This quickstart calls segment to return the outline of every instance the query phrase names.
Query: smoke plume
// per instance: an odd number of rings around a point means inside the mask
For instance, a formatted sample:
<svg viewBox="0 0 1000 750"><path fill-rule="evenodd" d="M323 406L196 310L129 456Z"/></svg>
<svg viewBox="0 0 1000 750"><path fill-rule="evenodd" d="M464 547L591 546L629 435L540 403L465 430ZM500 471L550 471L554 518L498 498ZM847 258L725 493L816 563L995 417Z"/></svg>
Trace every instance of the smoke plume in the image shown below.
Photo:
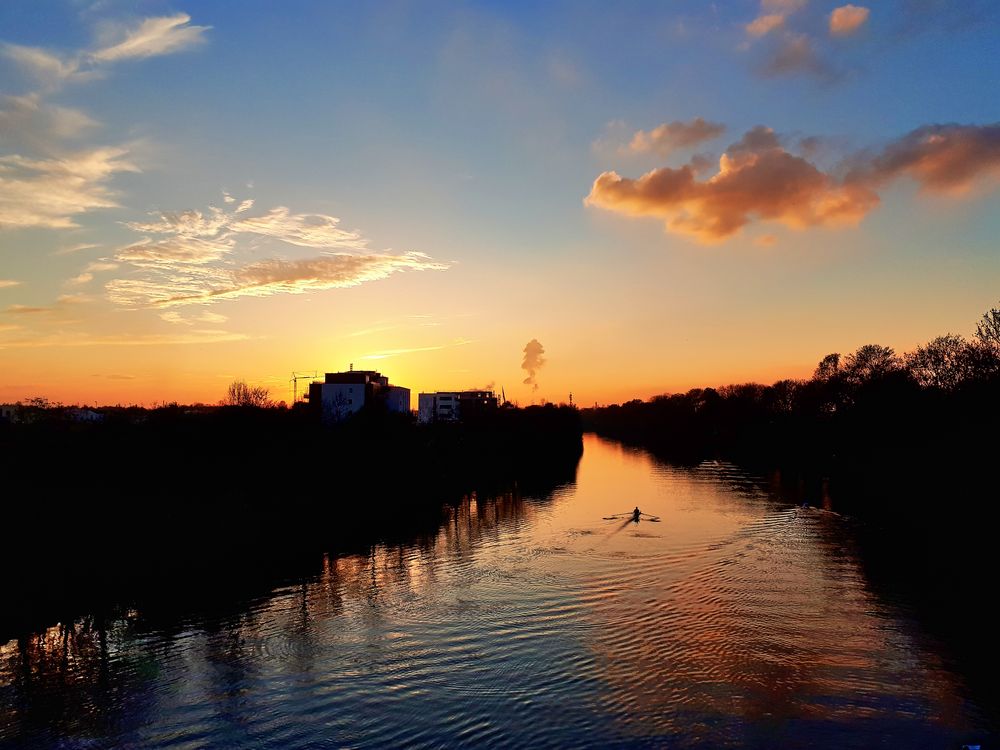
<svg viewBox="0 0 1000 750"><path fill-rule="evenodd" d="M534 390L538 390L538 385L535 379L537 370L541 368L546 362L546 359L542 356L545 352L544 348L536 338L528 342L524 348L524 357L521 368L527 371L528 375L523 382L526 385L532 385Z"/></svg>

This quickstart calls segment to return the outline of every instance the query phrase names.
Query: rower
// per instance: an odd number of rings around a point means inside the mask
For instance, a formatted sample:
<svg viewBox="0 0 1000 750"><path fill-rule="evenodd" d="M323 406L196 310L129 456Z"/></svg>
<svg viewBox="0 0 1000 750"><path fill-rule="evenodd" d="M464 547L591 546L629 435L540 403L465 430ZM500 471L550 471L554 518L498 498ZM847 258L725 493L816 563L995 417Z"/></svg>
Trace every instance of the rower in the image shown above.
<svg viewBox="0 0 1000 750"><path fill-rule="evenodd" d="M641 513L639 508L635 507L632 514L634 522L638 523L640 519Z"/></svg>

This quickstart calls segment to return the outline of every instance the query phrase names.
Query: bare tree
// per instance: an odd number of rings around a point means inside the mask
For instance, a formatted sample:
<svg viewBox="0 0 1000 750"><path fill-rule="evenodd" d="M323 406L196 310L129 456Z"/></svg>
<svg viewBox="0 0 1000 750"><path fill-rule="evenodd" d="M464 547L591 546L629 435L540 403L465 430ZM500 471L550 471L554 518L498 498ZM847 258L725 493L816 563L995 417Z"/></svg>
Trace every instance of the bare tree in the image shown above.
<svg viewBox="0 0 1000 750"><path fill-rule="evenodd" d="M841 358L839 353L832 353L825 356L819 363L814 372L814 378L818 380L828 380L840 373L840 360Z"/></svg>
<svg viewBox="0 0 1000 750"><path fill-rule="evenodd" d="M952 333L941 336L905 355L905 362L913 377L923 386L951 390L968 378L973 376L975 365L970 346L961 336Z"/></svg>
<svg viewBox="0 0 1000 750"><path fill-rule="evenodd" d="M847 356L844 370L850 380L859 383L879 378L901 369L902 363L892 348L872 344L861 346L856 352Z"/></svg>
<svg viewBox="0 0 1000 750"><path fill-rule="evenodd" d="M269 389L261 386L250 386L244 381L238 380L231 383L228 388L226 398L222 401L223 405L262 408L270 406L272 403L269 397Z"/></svg>
<svg viewBox="0 0 1000 750"><path fill-rule="evenodd" d="M986 312L977 325L976 334L976 338L980 344L993 350L1000 352L1000 310L993 308Z"/></svg>

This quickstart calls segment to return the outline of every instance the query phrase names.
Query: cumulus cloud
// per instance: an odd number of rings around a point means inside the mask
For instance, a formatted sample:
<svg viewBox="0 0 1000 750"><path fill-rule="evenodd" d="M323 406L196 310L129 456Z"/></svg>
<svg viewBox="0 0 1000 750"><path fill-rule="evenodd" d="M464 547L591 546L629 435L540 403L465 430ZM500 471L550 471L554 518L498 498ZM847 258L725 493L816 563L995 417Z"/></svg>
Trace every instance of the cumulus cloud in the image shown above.
<svg viewBox="0 0 1000 750"><path fill-rule="evenodd" d="M987 181L1000 177L1000 122L987 125L936 124L921 127L890 143L874 155L862 154L851 159L853 166L847 178L850 182L881 185L901 177L910 177L928 192L959 194L967 192L979 182Z"/></svg>
<svg viewBox="0 0 1000 750"><path fill-rule="evenodd" d="M725 131L724 125L707 121L700 116L688 122L676 121L661 124L649 131L636 131L628 145L627 150L633 153L655 153L665 156L677 150L692 147L717 137Z"/></svg>
<svg viewBox="0 0 1000 750"><path fill-rule="evenodd" d="M717 172L702 180L692 164L655 169L633 180L612 171L602 173L595 181L584 203L629 216L649 216L663 219L668 231L688 234L705 243L724 240L755 220L772 221L792 228L855 225L880 203L877 190L896 180L908 178L917 182L925 192L960 195L981 184L986 185L1000 177L1000 123L988 125L929 125L917 129L877 150L852 154L831 171L824 171L803 156L788 152L772 129L760 126L749 131L721 155Z"/></svg>
<svg viewBox="0 0 1000 750"><path fill-rule="evenodd" d="M137 167L125 159L127 152L124 148L105 147L76 152L55 158L34 159L16 155L0 156L0 229L32 227L69 228L77 226L73 217L97 209L117 207L116 195L107 184L117 173L138 171Z"/></svg>
<svg viewBox="0 0 1000 750"><path fill-rule="evenodd" d="M853 34L867 22L870 12L866 7L848 4L834 9L829 18L829 29L831 34L835 36L845 36Z"/></svg>
<svg viewBox="0 0 1000 750"><path fill-rule="evenodd" d="M783 26L785 21L785 16L781 13L773 13L759 16L745 27L748 34L753 37L761 37Z"/></svg>
<svg viewBox="0 0 1000 750"><path fill-rule="evenodd" d="M108 38L118 40L90 53L89 57L95 61L108 62L126 59L139 59L168 54L190 48L204 41L204 34L211 27L190 25L191 17L184 12L172 16L148 18L132 28L121 27L110 31Z"/></svg>
<svg viewBox="0 0 1000 750"><path fill-rule="evenodd" d="M9 279L0 279L0 289L13 287L16 286L21 285L22 282L20 281Z"/></svg>
<svg viewBox="0 0 1000 750"><path fill-rule="evenodd" d="M205 303L247 296L270 296L276 294L299 294L312 291L351 287L381 279L402 271L425 270L445 270L449 265L435 261L422 253L410 252L397 255L333 253L318 257L295 260L270 259L234 269L220 268L204 274L174 272L155 279L116 279L107 285L109 297L118 304L166 306Z"/></svg>
<svg viewBox="0 0 1000 750"><path fill-rule="evenodd" d="M756 218L773 221L795 228L856 224L880 201L874 191L861 184L844 184L806 160L785 150L771 129L760 126L750 131L721 156L717 173L705 180L699 180L689 164L676 169L667 167L653 170L636 179L623 178L615 172L605 172L596 179L584 203L631 216L651 216L663 219L668 230L691 235L704 243L727 239Z"/></svg>
<svg viewBox="0 0 1000 750"><path fill-rule="evenodd" d="M762 0L758 16L744 28L749 36L756 38L764 36L784 26L787 16L795 12L805 5L805 0Z"/></svg>
<svg viewBox="0 0 1000 750"><path fill-rule="evenodd" d="M543 356L545 352L544 348L537 339L533 338L525 346L523 350L524 357L520 368L529 373L522 383L526 385L532 385L532 390L538 390L538 385L536 379L537 372L548 360Z"/></svg>

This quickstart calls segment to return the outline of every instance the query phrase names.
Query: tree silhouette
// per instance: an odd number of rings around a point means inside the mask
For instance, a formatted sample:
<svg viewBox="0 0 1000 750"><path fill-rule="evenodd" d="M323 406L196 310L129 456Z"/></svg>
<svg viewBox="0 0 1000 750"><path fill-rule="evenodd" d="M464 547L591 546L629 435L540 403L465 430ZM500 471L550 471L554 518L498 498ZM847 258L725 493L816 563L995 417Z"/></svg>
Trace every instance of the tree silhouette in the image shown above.
<svg viewBox="0 0 1000 750"><path fill-rule="evenodd" d="M844 370L847 377L852 383L859 384L885 377L885 376L898 371L902 368L902 362L892 348L874 344L868 344L861 347L855 352L846 358Z"/></svg>
<svg viewBox="0 0 1000 750"><path fill-rule="evenodd" d="M976 334L977 341L982 345L991 349L995 352L1000 353L1000 310L993 308L985 313L977 325Z"/></svg>
<svg viewBox="0 0 1000 750"><path fill-rule="evenodd" d="M974 374L975 362L969 343L959 335L945 334L905 355L904 361L911 374L921 386L952 390Z"/></svg>
<svg viewBox="0 0 1000 750"><path fill-rule="evenodd" d="M819 363L814 372L814 378L818 380L828 380L840 373L840 360L841 358L839 353L832 353L825 356Z"/></svg>
<svg viewBox="0 0 1000 750"><path fill-rule="evenodd" d="M245 381L237 380L229 385L226 396L222 403L229 406L264 408L272 405L267 388L260 386L249 386Z"/></svg>

